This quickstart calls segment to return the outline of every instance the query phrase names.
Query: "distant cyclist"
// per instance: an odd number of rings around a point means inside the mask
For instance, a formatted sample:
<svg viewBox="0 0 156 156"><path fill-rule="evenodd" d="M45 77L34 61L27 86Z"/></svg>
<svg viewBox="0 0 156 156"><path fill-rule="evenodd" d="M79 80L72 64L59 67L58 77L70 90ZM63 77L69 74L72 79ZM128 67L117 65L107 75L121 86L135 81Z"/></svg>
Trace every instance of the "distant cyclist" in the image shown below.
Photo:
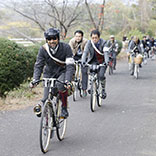
<svg viewBox="0 0 156 156"><path fill-rule="evenodd" d="M131 73L129 74L133 75L134 73L134 58L135 58L137 53L140 54L142 54L143 50L142 46L143 47L141 44L142 44L139 39L138 37L134 36L130 43L128 48L128 52L130 53L131 60L131 64L130 69ZM140 67L142 66L140 65L139 65Z"/></svg>
<svg viewBox="0 0 156 156"><path fill-rule="evenodd" d="M113 69L116 70L116 58L119 46L116 40L115 41L115 37L116 36L112 35L110 37L110 41L109 39L105 45L105 47L109 48L109 52L112 53L113 61L113 66L114 64Z"/></svg>

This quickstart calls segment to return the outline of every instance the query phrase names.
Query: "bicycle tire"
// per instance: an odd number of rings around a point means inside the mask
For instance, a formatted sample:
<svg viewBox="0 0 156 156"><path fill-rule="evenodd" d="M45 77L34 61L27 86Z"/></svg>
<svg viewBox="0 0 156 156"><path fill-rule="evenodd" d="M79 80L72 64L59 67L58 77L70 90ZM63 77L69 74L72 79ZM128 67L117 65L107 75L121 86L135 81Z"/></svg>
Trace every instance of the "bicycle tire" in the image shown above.
<svg viewBox="0 0 156 156"><path fill-rule="evenodd" d="M57 123L56 128L56 132L58 140L61 141L63 140L65 135L67 123L67 119L63 118L60 117L61 113L61 103L60 99L57 99L57 103L56 107L57 105L56 112L56 125Z"/></svg>
<svg viewBox="0 0 156 156"><path fill-rule="evenodd" d="M109 65L109 75L112 75L113 73L113 69L112 65Z"/></svg>
<svg viewBox="0 0 156 156"><path fill-rule="evenodd" d="M45 153L49 150L48 149L50 141L51 132L53 128L53 123L52 108L50 106L48 100L44 105L41 117L40 130L40 147L42 152Z"/></svg>
<svg viewBox="0 0 156 156"><path fill-rule="evenodd" d="M95 84L96 85L94 80L91 84L91 91L90 104L91 111L94 112L95 111L96 99L97 98L96 95L96 88Z"/></svg>
<svg viewBox="0 0 156 156"><path fill-rule="evenodd" d="M80 79L78 82L78 87L77 85L79 92L79 96L82 97L82 91L81 87L82 89Z"/></svg>
<svg viewBox="0 0 156 156"><path fill-rule="evenodd" d="M135 65L134 74L134 76L137 80L138 78L139 72L138 69L139 71L138 67L139 69L138 65Z"/></svg>
<svg viewBox="0 0 156 156"><path fill-rule="evenodd" d="M97 104L100 108L102 104L102 86L100 82L98 82L98 87L97 100Z"/></svg>
<svg viewBox="0 0 156 156"><path fill-rule="evenodd" d="M77 86L77 82L74 82L74 89L75 87L73 94L73 101L75 102L77 99L77 90L78 92Z"/></svg>

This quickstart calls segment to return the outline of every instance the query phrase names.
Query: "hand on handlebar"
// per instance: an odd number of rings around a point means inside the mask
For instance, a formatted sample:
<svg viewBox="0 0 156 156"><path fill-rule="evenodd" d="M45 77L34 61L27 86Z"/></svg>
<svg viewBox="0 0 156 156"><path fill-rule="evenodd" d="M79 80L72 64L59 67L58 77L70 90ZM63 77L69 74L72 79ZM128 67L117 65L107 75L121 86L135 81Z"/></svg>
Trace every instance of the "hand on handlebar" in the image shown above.
<svg viewBox="0 0 156 156"><path fill-rule="evenodd" d="M40 80L34 80L30 82L29 86L30 88L34 88L38 85L39 81Z"/></svg>
<svg viewBox="0 0 156 156"><path fill-rule="evenodd" d="M86 63L85 62L81 62L82 67L85 67L86 65Z"/></svg>
<svg viewBox="0 0 156 156"><path fill-rule="evenodd" d="M65 88L70 89L72 88L72 83L68 81L65 81L66 85L64 85Z"/></svg>

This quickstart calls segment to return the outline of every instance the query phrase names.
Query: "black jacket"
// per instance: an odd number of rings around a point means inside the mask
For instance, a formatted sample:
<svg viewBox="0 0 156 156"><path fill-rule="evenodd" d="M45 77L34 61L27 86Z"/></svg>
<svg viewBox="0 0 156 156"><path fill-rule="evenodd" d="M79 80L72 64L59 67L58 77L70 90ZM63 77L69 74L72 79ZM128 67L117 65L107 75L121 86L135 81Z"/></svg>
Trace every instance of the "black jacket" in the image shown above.
<svg viewBox="0 0 156 156"><path fill-rule="evenodd" d="M36 62L34 66L34 73L33 77L35 80L39 80L41 76L41 75L43 71L43 77L46 78L58 78L63 72L66 73L65 80L71 81L74 73L74 64L70 64L68 65L62 66L54 61L48 54L44 47L42 46L41 46L38 53ZM72 51L69 45L65 43L61 42L59 42L59 46L57 51L53 56L58 59L62 61L66 61L67 58L72 58L73 56Z"/></svg>

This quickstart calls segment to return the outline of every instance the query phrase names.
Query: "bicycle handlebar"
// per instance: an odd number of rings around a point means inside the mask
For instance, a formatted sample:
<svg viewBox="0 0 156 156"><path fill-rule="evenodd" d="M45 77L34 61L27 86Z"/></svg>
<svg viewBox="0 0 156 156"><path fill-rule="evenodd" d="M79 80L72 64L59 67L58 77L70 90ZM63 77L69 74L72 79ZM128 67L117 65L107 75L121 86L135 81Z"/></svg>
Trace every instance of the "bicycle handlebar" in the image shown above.
<svg viewBox="0 0 156 156"><path fill-rule="evenodd" d="M75 64L81 64L81 60L75 60Z"/></svg>
<svg viewBox="0 0 156 156"><path fill-rule="evenodd" d="M106 65L106 63L97 65L95 64L97 67L107 66ZM89 63L85 64L85 66L90 67L92 67L94 64L87 64Z"/></svg>
<svg viewBox="0 0 156 156"><path fill-rule="evenodd" d="M61 81L56 79L57 78L42 78L44 79L34 81L33 83L32 81L32 85L38 85L40 82L45 81L46 85L48 82L54 83L54 81L58 82L66 86L69 84L66 83Z"/></svg>

